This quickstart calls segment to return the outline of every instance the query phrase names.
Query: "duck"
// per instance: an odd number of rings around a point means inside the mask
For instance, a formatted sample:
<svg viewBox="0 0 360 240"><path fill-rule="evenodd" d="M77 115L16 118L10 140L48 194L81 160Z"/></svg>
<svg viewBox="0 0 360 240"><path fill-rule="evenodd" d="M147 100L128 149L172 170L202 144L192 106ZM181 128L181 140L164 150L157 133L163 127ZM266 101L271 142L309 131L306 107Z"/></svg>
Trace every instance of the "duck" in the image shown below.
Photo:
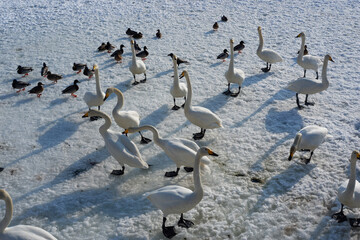
<svg viewBox="0 0 360 240"><path fill-rule="evenodd" d="M162 36L162 32L161 34L160 29L157 29L156 36L159 40Z"/></svg>
<svg viewBox="0 0 360 240"><path fill-rule="evenodd" d="M222 53L217 56L217 59L222 59L224 63L226 60L226 58L230 57L229 56L228 50L226 49L224 49Z"/></svg>
<svg viewBox="0 0 360 240"><path fill-rule="evenodd" d="M346 221L347 219L346 215L343 212L343 207L346 206L350 208L360 208L360 183L356 179L356 164L359 159L360 161L360 153L357 151L353 151L349 160L350 162L350 175L349 179L340 186L338 190L337 196L341 204L340 212L333 214L332 218L336 219L340 223ZM350 224L355 227L359 227L359 219L356 219L356 222L350 220Z"/></svg>
<svg viewBox="0 0 360 240"><path fill-rule="evenodd" d="M83 69L85 68L86 64L78 63L73 63L73 68L72 66L73 71L77 71L77 74L79 74L82 70Z"/></svg>
<svg viewBox="0 0 360 240"><path fill-rule="evenodd" d="M104 103L105 94L101 89L100 81L99 76L99 70L97 65L94 65L94 69L96 81L96 93L91 92L87 92L85 93L83 98L89 109L90 111L91 109L91 107L96 106L98 107L98 110L100 110L100 106ZM90 121L97 120L97 117L93 117L89 119L92 120Z"/></svg>
<svg viewBox="0 0 360 240"><path fill-rule="evenodd" d="M48 67L45 62L43 62L43 66L41 70L41 76L46 77L47 77L48 69L49 71Z"/></svg>
<svg viewBox="0 0 360 240"><path fill-rule="evenodd" d="M136 85L140 83L145 83L146 81L146 66L144 62L140 60L137 60L136 57L134 46L134 41L132 40L129 42L131 43L132 57L132 61L129 66L129 69L130 71L133 75L134 81L133 85ZM136 81L136 79L135 75L137 74L141 74L143 73L145 77L142 81L141 79L140 82Z"/></svg>
<svg viewBox="0 0 360 240"><path fill-rule="evenodd" d="M134 41L134 46L135 52L137 52L141 51L141 49L135 40Z"/></svg>
<svg viewBox="0 0 360 240"><path fill-rule="evenodd" d="M316 73L316 79L318 79L318 69L321 64L321 62L320 58L310 55L308 55L304 56L305 46L305 38L306 40L305 34L306 33L302 32L295 37L297 38L301 37L301 47L298 54L297 61L298 65L300 65L304 70L304 79L306 76L306 70L309 69L314 70Z"/></svg>
<svg viewBox="0 0 360 240"><path fill-rule="evenodd" d="M152 132L153 136L154 143L160 147L165 153L176 165L176 171L165 172L165 177L174 177L178 175L181 166L184 166L184 169L187 173L193 171L194 166L195 162L195 157L197 152L200 148L195 142L187 139L181 138L161 138L158 131L154 126L150 125L146 125L142 126L133 128L129 128L125 130L125 134L130 133L138 132L139 131L148 130ZM201 158L201 163L206 165L210 163L210 160L206 157Z"/></svg>
<svg viewBox="0 0 360 240"><path fill-rule="evenodd" d="M126 34L130 37L134 35L134 34L138 32L131 30L129 27L126 32Z"/></svg>
<svg viewBox="0 0 360 240"><path fill-rule="evenodd" d="M124 104L124 98L123 94L119 89L112 87L111 87L107 89L105 94L104 101L113 93L117 94L117 103L112 112L112 114L118 126L126 130L127 129L131 127L138 127L140 123L140 118L139 114L135 111L121 111L122 108ZM139 130L139 133L141 137L141 143L144 144L151 142L151 140L143 136Z"/></svg>
<svg viewBox="0 0 360 240"><path fill-rule="evenodd" d="M181 65L179 64L184 64L189 65L190 63L189 62L178 57L176 57L177 61L177 66ZM174 54L172 53L171 53L167 55L170 56L172 59Z"/></svg>
<svg viewBox="0 0 360 240"><path fill-rule="evenodd" d="M79 86L76 84L81 83L77 80L78 79L74 80L73 85L71 85L67 87L63 90L62 89L62 94L71 94L71 96L76 97L78 96L74 94L75 92L79 90Z"/></svg>
<svg viewBox="0 0 360 240"><path fill-rule="evenodd" d="M0 199L5 202L5 214L4 218L0 221L0 239L5 240L57 240L52 234L41 228L35 226L27 225L17 225L10 227L8 227L12 219L13 211L13 204L12 199L8 192L4 189L0 189Z"/></svg>
<svg viewBox="0 0 360 240"><path fill-rule="evenodd" d="M288 158L290 162L293 157L294 153L299 150L300 151L309 151L311 156L307 159L305 159L305 164L308 164L310 161L314 151L317 148L323 143L328 132L328 131L325 127L321 127L316 125L310 125L303 128L299 131L297 133L295 136L293 143L291 146L290 150L290 154Z"/></svg>
<svg viewBox="0 0 360 240"><path fill-rule="evenodd" d="M228 20L228 19L224 14L221 18L221 19L223 22L227 22Z"/></svg>
<svg viewBox="0 0 360 240"><path fill-rule="evenodd" d="M187 98L185 102L184 111L186 117L189 121L195 125L200 127L201 131L198 133L194 133L193 135L193 139L196 140L202 139L204 137L206 129L211 129L224 127L222 125L222 120L214 113L208 109L203 107L197 106L193 106L191 105L192 97L192 88L188 72L185 70L181 73L180 78L181 78L185 76L185 80L186 78L188 92L187 93Z"/></svg>
<svg viewBox="0 0 360 240"><path fill-rule="evenodd" d="M20 74L24 74L23 77L27 76L32 70L33 72L33 68L31 67L25 67L18 65L17 69L17 73Z"/></svg>
<svg viewBox="0 0 360 240"><path fill-rule="evenodd" d="M136 57L139 57L143 59L141 60L146 60L146 58L149 54L150 53L146 50L148 49L145 45L143 48L144 50L136 54Z"/></svg>
<svg viewBox="0 0 360 240"><path fill-rule="evenodd" d="M30 83L22 82L24 81L19 81L15 79L14 79L12 83L12 87L15 89L19 89L20 90L16 91L18 93L22 91L26 91L25 90L26 87L31 85Z"/></svg>
<svg viewBox="0 0 360 240"><path fill-rule="evenodd" d="M90 70L86 64L84 68L83 74L89 78L90 80L93 76L94 72L94 66L93 69Z"/></svg>
<svg viewBox="0 0 360 240"><path fill-rule="evenodd" d="M117 53L114 57L115 61L118 63L122 63L122 59L123 59L122 55L119 53Z"/></svg>
<svg viewBox="0 0 360 240"><path fill-rule="evenodd" d="M232 39L230 39L230 50L231 56L228 70L225 72L225 76L227 80L228 84L228 89L222 94L233 96L231 97L236 97L240 94L241 86L245 78L245 76L244 72L240 69L238 69L234 68L234 46L233 48L234 40ZM238 92L234 93L233 94L230 90L230 84L233 83L238 84L239 88Z"/></svg>
<svg viewBox="0 0 360 240"><path fill-rule="evenodd" d="M213 25L213 30L216 31L218 30L219 26L217 22L216 21Z"/></svg>
<svg viewBox="0 0 360 240"><path fill-rule="evenodd" d="M114 46L109 42L107 42L105 46L105 48L109 54L115 47L116 46Z"/></svg>
<svg viewBox="0 0 360 240"><path fill-rule="evenodd" d="M118 170L113 170L110 174L117 175L123 175L125 170L125 164L131 167L145 169L149 168L148 164L143 160L141 155L138 149L134 143L126 136L121 133L110 130L111 122L110 116L103 112L96 110L90 110L82 117L98 117L102 118L106 121L99 129L99 131L104 140L106 148L113 158L121 165L122 169Z"/></svg>
<svg viewBox="0 0 360 240"><path fill-rule="evenodd" d="M58 80L62 79L62 75L56 74L54 74L49 71L48 71L47 75L47 79L53 81L53 83L57 83Z"/></svg>
<svg viewBox="0 0 360 240"><path fill-rule="evenodd" d="M120 55L122 55L124 53L124 49L122 48L126 47L122 44L121 43L120 47L121 48L113 52L113 53L109 56L114 57L119 54Z"/></svg>
<svg viewBox="0 0 360 240"><path fill-rule="evenodd" d="M141 39L143 36L144 35L140 32L134 34L131 36L135 39Z"/></svg>
<svg viewBox="0 0 360 240"><path fill-rule="evenodd" d="M166 222L168 214L180 214L180 219L178 222L178 226L188 228L195 224L191 221L183 218L183 213L184 213L192 209L202 200L204 192L201 180L200 171L200 159L204 156L208 155L215 156L219 156L209 148L205 147L200 147L202 148L198 149L195 158L194 169L193 173L194 189L193 191L187 188L180 186L176 185L172 185L166 186L145 194L148 200L155 206L162 211L163 215L162 226L162 231L165 237L170 238L174 237L176 234L174 226L166 226Z"/></svg>
<svg viewBox="0 0 360 240"><path fill-rule="evenodd" d="M30 95L31 94L37 94L37 97L40 98L40 96L41 96L44 89L43 84L42 82L38 82L37 86L34 87L28 91Z"/></svg>
<svg viewBox="0 0 360 240"><path fill-rule="evenodd" d="M176 56L176 55L171 53L172 55L173 67L174 69L173 84L170 89L170 92L173 97L174 107L173 105L172 110L176 110L180 109L180 107L176 105L176 98L184 98L186 102L187 89L187 85L185 83L181 83L179 82L178 67L178 60ZM184 107L185 103L181 106Z"/></svg>
<svg viewBox="0 0 360 240"><path fill-rule="evenodd" d="M266 62L266 68L262 68L262 71L265 72L269 72L271 68L271 65L278 62L282 62L283 60L281 56L275 51L270 49L263 49L264 42L262 34L262 29L259 25L258 29L259 39L259 45L257 50L257 54L260 59Z"/></svg>
<svg viewBox="0 0 360 240"><path fill-rule="evenodd" d="M307 45L305 43L304 48L303 56L304 54L304 56L309 54L308 53ZM300 53L300 49L297 53L298 55Z"/></svg>
<svg viewBox="0 0 360 240"><path fill-rule="evenodd" d="M320 83L316 81L305 78L299 78L294 81L290 82L287 86L286 89L296 92L296 102L299 109L303 108L304 107L300 105L299 101L298 94L306 94L305 103L305 105L313 105L316 103L312 102L308 102L308 96L309 94L313 94L321 92L327 89L329 85L329 82L327 78L327 71L328 61L330 61L334 62L331 56L327 54L324 58L321 79L322 77L322 82Z"/></svg>
<svg viewBox="0 0 360 240"><path fill-rule="evenodd" d="M245 41L240 41L240 43L234 47L234 51L238 51L239 55L245 47L244 42Z"/></svg>
<svg viewBox="0 0 360 240"><path fill-rule="evenodd" d="M106 50L106 45L103 41L99 47L98 46L98 51L101 52Z"/></svg>

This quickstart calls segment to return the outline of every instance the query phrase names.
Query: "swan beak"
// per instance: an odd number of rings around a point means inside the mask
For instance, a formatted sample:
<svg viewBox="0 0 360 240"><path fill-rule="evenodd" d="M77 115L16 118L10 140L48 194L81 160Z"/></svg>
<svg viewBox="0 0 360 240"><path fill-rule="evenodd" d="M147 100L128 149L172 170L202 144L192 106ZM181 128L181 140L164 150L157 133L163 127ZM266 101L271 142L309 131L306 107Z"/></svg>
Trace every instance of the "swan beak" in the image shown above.
<svg viewBox="0 0 360 240"><path fill-rule="evenodd" d="M106 93L105 98L102 100L104 101L108 98L110 94L108 93Z"/></svg>
<svg viewBox="0 0 360 240"><path fill-rule="evenodd" d="M357 159L360 159L360 153L357 153L356 155Z"/></svg>
<svg viewBox="0 0 360 240"><path fill-rule="evenodd" d="M131 44L134 45L134 40L131 40Z"/></svg>
<svg viewBox="0 0 360 240"><path fill-rule="evenodd" d="M297 35L296 38L299 38L301 35L301 33Z"/></svg>
<svg viewBox="0 0 360 240"><path fill-rule="evenodd" d="M334 62L331 56L329 56L329 60L333 62Z"/></svg>
<svg viewBox="0 0 360 240"><path fill-rule="evenodd" d="M209 148L208 150L208 154L214 156L218 156L218 154L217 154L211 150Z"/></svg>
<svg viewBox="0 0 360 240"><path fill-rule="evenodd" d="M294 152L290 152L290 154L288 158L288 159L290 162L294 154Z"/></svg>
<svg viewBox="0 0 360 240"><path fill-rule="evenodd" d="M234 40L232 39L229 40L231 41L229 42L234 43Z"/></svg>
<svg viewBox="0 0 360 240"><path fill-rule="evenodd" d="M84 118L89 117L89 112L87 112L81 117Z"/></svg>
<svg viewBox="0 0 360 240"><path fill-rule="evenodd" d="M179 77L180 79L184 77L184 72L182 72Z"/></svg>

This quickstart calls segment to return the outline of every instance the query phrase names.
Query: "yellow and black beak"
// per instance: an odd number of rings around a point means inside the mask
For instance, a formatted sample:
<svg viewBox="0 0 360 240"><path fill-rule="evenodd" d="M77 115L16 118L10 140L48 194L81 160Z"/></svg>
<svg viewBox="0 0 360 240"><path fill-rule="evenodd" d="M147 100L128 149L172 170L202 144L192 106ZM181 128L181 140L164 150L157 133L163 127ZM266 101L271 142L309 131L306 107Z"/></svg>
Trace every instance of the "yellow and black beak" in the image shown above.
<svg viewBox="0 0 360 240"><path fill-rule="evenodd" d="M334 62L334 61L331 56L329 56L329 60L332 62Z"/></svg>
<svg viewBox="0 0 360 240"><path fill-rule="evenodd" d="M111 95L108 93L106 93L105 98L102 100L104 101Z"/></svg>
<svg viewBox="0 0 360 240"><path fill-rule="evenodd" d="M356 155L357 159L360 159L360 153L358 151Z"/></svg>
<svg viewBox="0 0 360 240"><path fill-rule="evenodd" d="M127 135L129 133L128 129L124 129L126 130L121 133Z"/></svg>
<svg viewBox="0 0 360 240"><path fill-rule="evenodd" d="M210 149L208 149L208 154L214 156L218 156L218 154L217 154Z"/></svg>
<svg viewBox="0 0 360 240"><path fill-rule="evenodd" d="M184 77L185 73L184 70L180 75L179 77L180 79Z"/></svg>
<svg viewBox="0 0 360 240"><path fill-rule="evenodd" d="M89 117L89 112L87 112L81 117L84 118Z"/></svg>
<svg viewBox="0 0 360 240"><path fill-rule="evenodd" d="M297 35L296 38L299 38L301 35L301 33Z"/></svg>

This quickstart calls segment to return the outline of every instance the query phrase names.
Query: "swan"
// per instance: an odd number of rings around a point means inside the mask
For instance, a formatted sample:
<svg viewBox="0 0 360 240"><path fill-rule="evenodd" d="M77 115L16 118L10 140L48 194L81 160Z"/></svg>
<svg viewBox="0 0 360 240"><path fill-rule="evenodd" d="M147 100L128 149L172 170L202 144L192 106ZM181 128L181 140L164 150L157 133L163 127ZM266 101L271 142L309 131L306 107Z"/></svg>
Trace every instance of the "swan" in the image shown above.
<svg viewBox="0 0 360 240"><path fill-rule="evenodd" d="M229 69L225 72L225 76L228 82L228 89L224 92L222 92L226 95L229 95L233 97L237 97L240 94L241 86L245 78L245 76L244 72L240 69L238 69L234 68L234 49L233 44L234 46L234 40L232 39L230 39L230 50L231 56L229 65ZM239 89L237 93L232 93L230 90L230 85L231 83L235 83L239 85Z"/></svg>
<svg viewBox="0 0 360 240"><path fill-rule="evenodd" d="M188 211L195 207L203 198L203 189L201 181L200 172L200 159L206 155L219 156L207 147L201 147L197 152L195 159L194 169L193 173L194 185L194 191L184 187L176 185L172 185L166 186L146 194L151 203L161 210L163 215L162 231L166 238L171 238L176 235L175 231L174 226L165 226L166 221L166 217L170 214L181 214L180 220L178 222L178 226L188 228L195 224L190 221L183 218L183 213Z"/></svg>
<svg viewBox="0 0 360 240"><path fill-rule="evenodd" d="M333 214L332 217L339 221L337 222L342 222L347 220L347 217L344 215L343 210L344 205L351 208L360 208L360 184L356 179L356 163L360 158L360 153L357 151L353 151L351 155L350 162L350 177L348 181L346 181L339 187L337 196L341 204L341 208L340 212ZM359 220L357 220L357 227L359 224Z"/></svg>
<svg viewBox="0 0 360 240"><path fill-rule="evenodd" d="M281 56L276 52L272 50L268 49L263 49L263 46L264 42L262 34L261 28L259 25L258 29L259 39L259 45L257 50L257 54L261 60L265 61L267 65L266 64L266 68L262 68L263 73L264 72L266 72L270 71L271 67L272 64L278 62L282 62L283 60Z"/></svg>
<svg viewBox="0 0 360 240"><path fill-rule="evenodd" d="M321 63L321 59L317 57L310 55L308 55L304 54L305 48L305 36L304 32L300 32L302 33L298 34L296 38L302 37L301 38L301 47L299 51L297 59L297 63L304 69L304 79L306 76L306 71L307 69L311 69L315 71L316 73L316 79L318 79L318 68Z"/></svg>
<svg viewBox="0 0 360 240"><path fill-rule="evenodd" d="M187 139L180 138L166 139L160 137L158 130L153 126L149 125L145 125L140 127L134 128L130 128L125 131L125 133L133 133L138 131L147 130L151 131L153 135L153 139L155 144L159 146L171 160L175 163L177 168L176 171L166 172L165 175L167 177L173 177L177 176L181 166L184 166L185 171L190 172L193 170L194 166L196 153L200 148L195 142ZM201 164L207 164L211 161L206 157L201 158Z"/></svg>
<svg viewBox="0 0 360 240"><path fill-rule="evenodd" d="M192 88L188 72L185 70L181 73L180 78L181 78L185 76L187 84L188 91L187 94L187 100L185 101L184 112L186 117L189 121L195 125L199 126L202 130L198 133L194 133L193 135L193 139L198 140L203 138L205 134L206 129L210 129L222 127L222 121L218 116L208 109L203 107L197 106L193 106L191 105L192 95Z"/></svg>
<svg viewBox="0 0 360 240"><path fill-rule="evenodd" d="M140 118L139 114L135 111L121 111L122 106L123 108L124 102L124 98L123 94L119 89L111 87L106 90L106 95L105 93L104 101L114 92L117 96L117 103L112 112L112 114L118 126L125 129L125 130L131 127L138 127L140 123ZM141 143L145 144L150 142L151 140L147 138L143 137L143 136L140 131L139 132L141 136Z"/></svg>
<svg viewBox="0 0 360 240"><path fill-rule="evenodd" d="M130 64L129 69L133 75L134 81L133 85L136 85L140 83L136 80L135 74L141 74L143 73L145 77L144 79L139 82L143 83L146 82L146 67L144 62L140 60L137 60L136 57L134 45L134 40L132 40L130 41L131 45L132 57L132 61Z"/></svg>
<svg viewBox="0 0 360 240"><path fill-rule="evenodd" d="M175 54L171 54L172 59L173 63L174 73L173 86L171 86L170 92L173 97L174 105L172 108L172 110L178 110L180 107L176 105L176 101L175 98L179 98L182 97L186 100L187 91L187 87L185 83L179 83L178 66L178 59L176 55ZM184 104L181 106L184 107Z"/></svg>
<svg viewBox="0 0 360 240"><path fill-rule="evenodd" d="M328 131L326 128L314 125L310 125L301 129L296 135L294 139L294 141L290 149L290 154L288 158L289 162L291 160L295 152L299 150L302 151L310 151L310 157L304 161L307 165L310 161L314 151L324 140L326 135L327 135Z"/></svg>
<svg viewBox="0 0 360 240"><path fill-rule="evenodd" d="M11 198L7 191L3 189L0 189L0 199L5 201L6 207L6 211L4 217L0 223L0 239L3 240L56 240L56 238L48 232L41 228L29 225L17 225L12 227L8 227L11 221L13 212L13 203Z"/></svg>
<svg viewBox="0 0 360 240"><path fill-rule="evenodd" d="M292 82L290 82L286 88L289 90L296 92L296 100L298 108L301 109L304 107L300 105L299 101L298 94L306 94L305 103L305 105L314 105L313 101L312 103L307 101L308 97L309 94L313 94L318 93L327 89L329 85L329 82L327 78L327 70L328 62L329 60L333 62L334 62L329 54L324 57L324 61L322 69L322 81L321 83L305 78L299 78L296 80Z"/></svg>
<svg viewBox="0 0 360 240"><path fill-rule="evenodd" d="M105 94L101 89L100 81L99 76L99 70L96 64L93 68L94 68L96 80L96 94L95 94L92 92L86 92L83 98L86 103L88 106L89 110L91 110L91 107L96 106L98 107L98 110L100 110L100 106L104 103ZM99 118L95 117L93 117L89 119L92 120L96 120Z"/></svg>
<svg viewBox="0 0 360 240"><path fill-rule="evenodd" d="M106 122L98 129L103 138L105 143L105 146L108 151L119 163L123 168L120 170L113 170L111 174L118 175L123 175L125 168L125 164L133 167L145 169L149 168L148 164L143 160L139 151L135 144L126 136L120 133L110 130L109 129L111 125L111 119L107 114L97 110L89 110L83 117L93 116L97 116L103 118Z"/></svg>

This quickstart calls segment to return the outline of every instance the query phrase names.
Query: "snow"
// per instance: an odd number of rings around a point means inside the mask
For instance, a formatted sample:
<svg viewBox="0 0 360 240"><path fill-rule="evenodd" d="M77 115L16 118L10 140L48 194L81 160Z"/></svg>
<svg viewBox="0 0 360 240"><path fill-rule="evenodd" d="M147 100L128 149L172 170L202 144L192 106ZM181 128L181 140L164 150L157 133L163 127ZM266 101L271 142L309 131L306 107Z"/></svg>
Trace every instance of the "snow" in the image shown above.
<svg viewBox="0 0 360 240"><path fill-rule="evenodd" d="M193 104L209 108L222 118L224 128L208 130L204 138L196 143L210 148L220 156L211 159L210 170L202 175L205 193L201 203L183 216L196 224L190 229L176 227L177 239L357 239L359 234L346 223L338 223L330 217L341 208L336 196L338 186L348 178L350 153L359 147L360 129L359 98L360 82L358 77L360 5L358 1L187 1L180 3L176 1L83 1L16 0L0 2L1 75L0 90L0 140L1 166L5 168L0 174L0 186L9 192L14 201L14 216L10 225L27 224L43 228L59 239L164 239L161 229L162 215L142 194L172 183L193 189L192 174L181 169L179 176L173 179L163 178L164 173L175 169L175 165L155 143L140 146L138 133L129 136L137 145L145 161L153 166L148 170L126 167L124 176L111 176L111 171L120 165L110 156L98 131L103 121L90 122L80 117L88 110L82 97L86 91L95 91L95 80L72 72L73 61L99 65L102 90L112 86L119 88L124 94L125 100L124 110L135 110L141 114L141 123L155 125L162 137L180 137L189 139L200 129L186 120L182 110L172 111L173 102L169 91L172 83L172 60L167 56L171 51L192 64L180 66L179 73L187 68L193 87ZM296 64L296 54L300 47L300 39L294 38L304 30L306 41L310 54L321 57L329 53L335 62L329 62L328 69L329 89L308 98L317 104L300 111L296 108L295 93L284 89L289 82L303 75L303 69ZM309 155L296 152L293 162L287 159L295 133L303 127L312 124L325 126L331 136L316 150L310 163L304 166L299 157ZM240 55L235 54L235 67L244 70L246 77L239 97L234 98L222 95L228 85L224 75L230 59L223 63L215 58L229 45L229 38L234 38L235 45L243 39L246 47ZM130 42L125 32L128 27L143 32L144 38L137 41L141 47L147 45L150 55L146 61L148 82L134 86L128 63L131 59ZM273 64L270 73L260 71L266 64L255 55L258 44L257 26L262 26L265 47L277 51L285 61ZM46 88L40 99L25 92L18 94L10 87L14 78L32 83L28 90L42 80ZM118 46L125 44L123 64L117 64L108 54L95 51L101 43L108 41ZM44 61L53 73L63 74L64 78L53 84L39 75ZM80 80L78 98L60 94L62 90L76 79ZM18 65L34 67L34 71L23 79L15 72ZM116 96L111 96L100 109L109 114L116 103ZM225 14L230 21L219 23L219 30L214 33L211 26ZM166 224L175 224L180 216L170 215ZM156 29L161 29L163 39L155 39ZM310 79L316 75L309 69L306 74ZM346 209L345 213L356 216L357 212ZM122 131L114 122L111 129ZM0 212L3 217L4 204L0 204ZM299 100L303 103L305 96L301 95ZM151 132L143 132L148 138Z"/></svg>

